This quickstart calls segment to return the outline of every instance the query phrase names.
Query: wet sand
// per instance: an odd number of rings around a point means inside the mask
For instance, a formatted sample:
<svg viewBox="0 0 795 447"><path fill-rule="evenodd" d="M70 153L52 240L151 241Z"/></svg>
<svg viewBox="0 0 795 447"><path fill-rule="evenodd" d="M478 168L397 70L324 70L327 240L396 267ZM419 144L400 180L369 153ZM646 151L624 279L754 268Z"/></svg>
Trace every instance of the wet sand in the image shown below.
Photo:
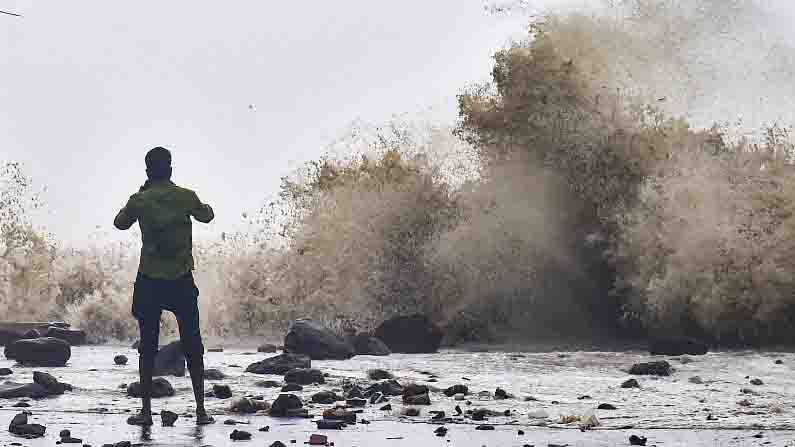
<svg viewBox="0 0 795 447"><path fill-rule="evenodd" d="M126 440L145 445L232 445L229 435L235 428L253 433L252 444L269 446L275 440L302 446L312 433L323 433L337 446L517 446L528 445L613 446L629 445L628 438L633 434L648 437L650 446L716 446L795 445L795 353L724 352L686 359L650 356L641 352L476 352L447 351L431 355L394 355L387 357L358 357L345 361L315 361L312 366L331 374L326 385L307 386L297 393L306 403L317 390L340 389L343 381L367 382L366 369L381 368L391 371L401 383L416 382L443 389L453 384L466 384L473 393L469 407L438 392L431 393L432 405L421 407L420 417L402 418L400 398L391 398L392 412L378 411L379 404L366 407L360 417L371 421L338 431L318 431L311 419L290 420L230 414L227 410L233 399L208 399L208 407L219 423L198 429L190 418L181 416L174 427L160 427L158 416L151 431L125 425L126 417L138 408L139 401L128 397L119 385L137 380L137 353L125 346L75 347L69 366L62 368L24 368L2 359L0 367L12 367L14 374L4 379L27 383L34 370L46 371L77 388L59 397L28 401L35 421L48 427L45 438L27 441L8 434L5 426L21 408L11 408L18 400L0 400L0 445L53 446L61 429L70 429L73 435L94 446ZM219 368L229 377L215 383L229 384L235 396L260 395L270 401L280 393L279 389L255 387L257 380L281 380L279 376L244 373L245 366L270 355L229 349L221 353L207 353L207 368ZM481 423L467 419L444 425L450 430L444 439L433 435L438 424L429 423L429 410L444 410L450 417L457 403L465 410L480 407L498 411L511 410L511 416L492 417ZM622 389L619 384L630 377L624 370L637 361L666 359L677 369L671 377L638 377L641 389ZM155 411L166 409L185 415L193 409L189 378L166 377L178 391L174 397L154 400ZM583 415L594 411L602 425L591 431L581 432L576 424L560 425L560 415ZM481 391L492 391L500 386L517 397L504 401L476 395ZM112 364L114 354L126 354L131 362L123 367ZM548 420L529 419L528 414L541 409L551 415ZM483 422L496 426L495 431L479 431L474 428ZM310 414L318 416L327 405L310 405ZM223 425L225 418L251 423L235 426ZM601 403L614 404L617 410L593 410ZM765 385L749 385L750 378L761 378ZM690 383L692 376L700 376L703 383ZM258 428L268 425L270 432L258 432ZM429 373L439 377L436 382L430 381Z"/></svg>

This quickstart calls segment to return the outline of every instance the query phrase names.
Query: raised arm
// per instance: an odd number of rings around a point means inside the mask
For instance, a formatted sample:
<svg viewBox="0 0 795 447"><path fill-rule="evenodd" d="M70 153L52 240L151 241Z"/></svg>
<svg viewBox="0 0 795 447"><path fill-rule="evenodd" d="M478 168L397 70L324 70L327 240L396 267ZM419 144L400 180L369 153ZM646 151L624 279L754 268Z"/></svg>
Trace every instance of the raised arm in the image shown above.
<svg viewBox="0 0 795 447"><path fill-rule="evenodd" d="M117 215L114 220L114 225L117 229L122 230L126 230L130 228L137 220L137 216L134 210L133 201L132 196L128 201L125 207L122 208Z"/></svg>
<svg viewBox="0 0 795 447"><path fill-rule="evenodd" d="M193 205L190 211L190 215L194 217L198 221L203 223L207 223L211 222L214 218L214 214L213 210L210 205L202 203L194 192L192 200Z"/></svg>

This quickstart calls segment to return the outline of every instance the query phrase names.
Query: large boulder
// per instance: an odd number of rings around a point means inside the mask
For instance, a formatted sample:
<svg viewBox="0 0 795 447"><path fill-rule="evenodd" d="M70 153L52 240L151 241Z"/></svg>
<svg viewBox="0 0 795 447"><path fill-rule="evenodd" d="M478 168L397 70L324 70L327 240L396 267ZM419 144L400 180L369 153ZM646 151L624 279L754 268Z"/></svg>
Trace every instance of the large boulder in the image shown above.
<svg viewBox="0 0 795 447"><path fill-rule="evenodd" d="M71 356L71 349L69 343L60 339L48 337L33 339L22 339L17 341L6 347L6 357L14 359L19 363L28 366L35 366L54 367L65 366Z"/></svg>
<svg viewBox="0 0 795 447"><path fill-rule="evenodd" d="M50 326L45 333L45 337L51 337L61 339L68 342L71 346L83 345L87 343L87 336L85 332L81 330L61 328L62 327Z"/></svg>
<svg viewBox="0 0 795 447"><path fill-rule="evenodd" d="M274 417L287 417L302 416L303 412L303 404L300 398L292 394L280 394L275 401L271 404L270 415Z"/></svg>
<svg viewBox="0 0 795 447"><path fill-rule="evenodd" d="M290 369L307 368L311 368L311 360L308 356L297 354L290 354L288 353L270 357L250 365L246 368L246 372L258 374L266 374L285 375Z"/></svg>
<svg viewBox="0 0 795 447"><path fill-rule="evenodd" d="M390 350L384 342L379 339L368 334L362 333L363 334L358 334L352 339L356 355L386 356L391 354Z"/></svg>
<svg viewBox="0 0 795 447"><path fill-rule="evenodd" d="M292 369L285 374L284 379L287 384L310 385L315 383L324 384L325 380L323 373L320 370L309 368L310 369L302 368Z"/></svg>
<svg viewBox="0 0 795 447"><path fill-rule="evenodd" d="M160 348L155 358L154 376L176 376L181 377L185 375L186 369L186 362L180 341L176 341Z"/></svg>
<svg viewBox="0 0 795 447"><path fill-rule="evenodd" d="M426 317L417 314L413 315L395 317L385 321L377 328L374 335L385 343L392 352L399 353L432 353L437 351L441 343L443 332Z"/></svg>
<svg viewBox="0 0 795 447"><path fill-rule="evenodd" d="M285 338L284 351L288 353L301 354L306 355L315 360L332 359L347 359L355 355L355 350L351 344L329 331L308 320L302 320L300 319L293 322Z"/></svg>
<svg viewBox="0 0 795 447"><path fill-rule="evenodd" d="M172 385L165 379L161 377L153 378L152 398L169 397L174 395L175 391ZM129 397L141 398L141 386L139 382L132 382L127 388L127 393Z"/></svg>
<svg viewBox="0 0 795 447"><path fill-rule="evenodd" d="M649 345L649 352L653 355L666 355L670 356L691 355L705 355L708 351L708 346L704 343L694 339L686 337L661 337L650 340Z"/></svg>

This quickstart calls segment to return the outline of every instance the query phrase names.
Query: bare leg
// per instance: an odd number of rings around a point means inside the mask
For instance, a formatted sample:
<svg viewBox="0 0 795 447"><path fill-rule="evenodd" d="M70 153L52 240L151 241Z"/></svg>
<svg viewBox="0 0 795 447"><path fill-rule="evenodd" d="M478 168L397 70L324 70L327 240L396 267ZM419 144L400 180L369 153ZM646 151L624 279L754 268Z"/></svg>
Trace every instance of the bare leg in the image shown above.
<svg viewBox="0 0 795 447"><path fill-rule="evenodd" d="M145 426L152 425L152 418L151 414L152 410L151 402L152 396L154 363L157 350L157 341L159 337L159 316L153 321L149 321L139 320L141 338L139 350L140 354L139 359L139 372L141 392L142 405L140 413L127 419L128 424Z"/></svg>

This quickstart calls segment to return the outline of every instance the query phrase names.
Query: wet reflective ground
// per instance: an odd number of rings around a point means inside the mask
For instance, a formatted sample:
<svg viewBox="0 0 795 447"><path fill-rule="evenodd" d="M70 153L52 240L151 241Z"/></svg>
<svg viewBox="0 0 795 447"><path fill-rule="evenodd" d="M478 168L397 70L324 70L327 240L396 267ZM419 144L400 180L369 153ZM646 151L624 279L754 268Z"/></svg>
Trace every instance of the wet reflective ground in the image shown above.
<svg viewBox="0 0 795 447"><path fill-rule="evenodd" d="M683 358L654 358L668 360L677 371L670 377L637 377L641 389L621 389L620 384L630 377L624 370L634 363L653 359L642 352L549 352L545 353L448 351L431 355L395 355L387 357L358 357L345 361L315 361L312 365L330 374L327 385L308 386L296 394L308 400L318 390L340 389L343 380L357 380L367 383L366 370L379 367L393 372L401 382L413 381L442 389L461 382L471 388L470 407L436 392L431 395L432 405L415 418L401 418L402 403L392 398L393 412L378 411L379 404L365 409L360 416L373 422L368 425L360 424L341 431L323 431L336 446L483 446L509 446L563 444L574 446L606 446L629 445L628 438L632 433L649 437L648 445L683 446L708 446L795 445L795 354L768 352L711 353L706 356ZM127 416L138 408L138 401L127 397L119 385L137 380L137 353L125 346L74 347L72 359L66 368L22 368L2 359L0 367L11 367L15 373L6 379L22 382L30 381L33 369L49 372L77 389L60 397L28 402L37 422L49 427L45 439L21 440L8 434L4 427L19 409L10 407L18 400L0 401L0 446L16 442L29 446L53 446L61 429L70 429L75 436L94 446L125 440L148 445L230 445L229 434L235 428L253 433L253 444L269 446L274 440L301 445L316 431L311 420L282 420L261 416L237 416L226 411L232 400L208 399L208 407L219 423L198 429L187 416L193 407L189 378L168 378L178 392L175 397L155 400L155 410L167 409L183 415L172 429L155 425L149 432L124 424ZM258 394L271 401L280 390L254 386L256 380L280 380L280 376L261 376L243 372L247 365L270 355L228 349L222 353L207 353L206 367L220 369L229 377L220 382L231 386L235 397ZM445 426L450 429L445 439L432 434L437 425L428 424L430 410L443 410L450 416L456 403L465 409L481 407L498 411L511 410L510 416L491 417L487 422L497 427L494 431L475 431L476 422L464 419ZM597 429L582 433L576 424L559 424L561 416L583 416L593 411L602 424ZM498 386L515 395L514 399L496 401L479 391L493 391ZM125 353L131 360L127 366L113 365L113 356ZM547 420L531 419L527 414L543 410L551 417ZM228 418L249 423L232 427L221 423ZM600 403L611 403L617 410L595 410ZM310 413L317 416L325 406L310 407ZM753 378L761 379L764 385L750 385ZM266 433L257 430L266 425L271 429Z"/></svg>

